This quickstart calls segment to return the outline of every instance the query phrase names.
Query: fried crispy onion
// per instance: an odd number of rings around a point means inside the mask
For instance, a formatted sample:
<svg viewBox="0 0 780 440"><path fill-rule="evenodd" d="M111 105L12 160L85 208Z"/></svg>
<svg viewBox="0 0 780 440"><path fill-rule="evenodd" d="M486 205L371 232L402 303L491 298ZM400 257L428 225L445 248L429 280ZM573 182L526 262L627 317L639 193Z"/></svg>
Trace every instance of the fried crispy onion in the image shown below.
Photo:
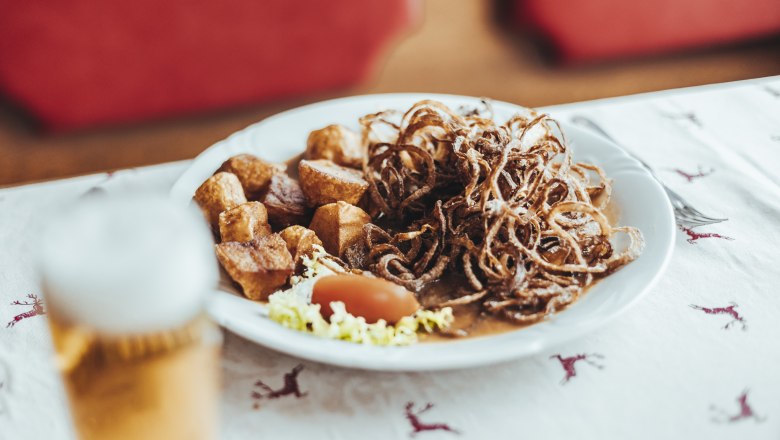
<svg viewBox="0 0 780 440"><path fill-rule="evenodd" d="M501 125L493 121L493 108L486 101L484 112L474 108L455 112L435 101L420 101L405 113L382 112L360 118L367 150L362 170L369 185L372 224L366 225L360 255L352 263L425 296L425 287L449 270L464 274L470 289L455 292L438 306L479 304L483 312L519 323L535 322L575 301L591 284L637 258L645 245L639 229L612 226L604 213L611 194L611 183L599 166L573 162L564 135L556 121L544 114L518 114ZM611 240L619 233L627 235L629 244L617 252Z"/></svg>

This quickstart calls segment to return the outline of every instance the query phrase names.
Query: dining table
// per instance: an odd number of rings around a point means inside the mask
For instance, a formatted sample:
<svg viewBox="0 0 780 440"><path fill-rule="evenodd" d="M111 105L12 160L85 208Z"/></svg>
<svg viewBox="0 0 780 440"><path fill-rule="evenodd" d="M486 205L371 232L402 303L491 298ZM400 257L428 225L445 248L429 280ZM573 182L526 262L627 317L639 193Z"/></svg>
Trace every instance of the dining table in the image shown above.
<svg viewBox="0 0 780 440"><path fill-rule="evenodd" d="M540 110L561 121L591 120L619 145L648 164L663 183L701 212L724 221L700 226L678 225L672 258L660 281L632 308L589 333L532 356L488 366L440 371L414 372L381 372L342 368L304 360L264 348L225 330L221 361L220 437L227 439L576 439L780 439L780 270L776 267L780 246L780 80L779 76L551 106ZM36 245L42 226L64 206L91 192L144 191L166 193L191 161L184 161L0 189L0 439L75 439L66 394L55 366L44 301L36 268Z"/></svg>

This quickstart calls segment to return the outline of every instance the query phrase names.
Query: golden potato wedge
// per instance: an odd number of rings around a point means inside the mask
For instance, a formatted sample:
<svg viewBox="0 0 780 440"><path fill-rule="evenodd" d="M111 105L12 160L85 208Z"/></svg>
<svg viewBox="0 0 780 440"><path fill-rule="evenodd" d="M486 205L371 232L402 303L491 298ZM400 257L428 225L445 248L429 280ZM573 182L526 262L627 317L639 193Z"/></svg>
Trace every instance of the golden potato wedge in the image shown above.
<svg viewBox="0 0 780 440"><path fill-rule="evenodd" d="M238 178L243 188L248 199L256 200L267 187L270 182L273 175L284 173L286 168L285 165L268 162L258 158L250 154L242 154L232 157L223 163L217 172L229 172L235 174Z"/></svg>
<svg viewBox="0 0 780 440"><path fill-rule="evenodd" d="M322 240L324 249L330 254L342 257L350 245L363 238L363 226L372 220L366 212L359 208L342 201L320 206L315 212L309 228Z"/></svg>
<svg viewBox="0 0 780 440"><path fill-rule="evenodd" d="M266 208L270 224L279 230L294 224L306 224L311 217L311 210L308 205L304 194L298 182L285 174L278 174L273 176L266 192L262 198L262 202Z"/></svg>
<svg viewBox="0 0 780 440"><path fill-rule="evenodd" d="M335 124L311 132L307 140L307 147L304 154L304 158L308 160L326 159L330 160L339 165L355 168L361 168L364 153L362 143L361 135L341 125Z"/></svg>
<svg viewBox="0 0 780 440"><path fill-rule="evenodd" d="M240 285L246 297L255 300L266 300L269 295L286 284L289 277L293 272L294 264L285 242L277 233L260 237L248 242L224 242L216 245L216 251L219 262L231 278Z"/></svg>
<svg viewBox="0 0 780 440"><path fill-rule="evenodd" d="M217 229L219 221L219 216L222 212L247 202L244 191L238 178L234 174L225 172L219 172L208 178L195 192L194 199L201 209L212 228Z"/></svg>
<svg viewBox="0 0 780 440"><path fill-rule="evenodd" d="M367 191L369 185L363 178L363 172L338 165L328 160L301 160L298 165L298 170L301 187L306 198L311 206L318 206L339 201L343 201L356 206Z"/></svg>
<svg viewBox="0 0 780 440"><path fill-rule="evenodd" d="M302 269L302 258L304 255L311 257L314 249L313 245L323 246L322 242L317 236L315 232L303 226L297 225L293 225L282 230L279 234L282 239L286 242L289 251L293 257L296 267L296 271Z"/></svg>
<svg viewBox="0 0 780 440"><path fill-rule="evenodd" d="M269 223L266 209L262 203L251 201L222 212L219 216L219 228L221 240L227 242L227 241L246 242L258 237L271 234L271 229Z"/></svg>

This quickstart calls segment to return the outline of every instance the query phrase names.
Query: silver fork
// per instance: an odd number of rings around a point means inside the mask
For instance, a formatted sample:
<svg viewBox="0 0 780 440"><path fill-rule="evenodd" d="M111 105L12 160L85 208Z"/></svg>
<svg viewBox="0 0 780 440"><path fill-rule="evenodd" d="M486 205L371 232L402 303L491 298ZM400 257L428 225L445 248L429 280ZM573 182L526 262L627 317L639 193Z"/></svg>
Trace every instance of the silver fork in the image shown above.
<svg viewBox="0 0 780 440"><path fill-rule="evenodd" d="M678 225L684 227L690 228L722 222L728 220L727 218L715 218L707 216L694 208L678 194L666 186L658 177L652 168L640 158L629 151L624 149L629 155L641 163L662 186L668 196L673 208L675 217ZM601 127L592 120L584 116L576 115L570 119L573 123L589 129L595 132L617 144L619 143Z"/></svg>

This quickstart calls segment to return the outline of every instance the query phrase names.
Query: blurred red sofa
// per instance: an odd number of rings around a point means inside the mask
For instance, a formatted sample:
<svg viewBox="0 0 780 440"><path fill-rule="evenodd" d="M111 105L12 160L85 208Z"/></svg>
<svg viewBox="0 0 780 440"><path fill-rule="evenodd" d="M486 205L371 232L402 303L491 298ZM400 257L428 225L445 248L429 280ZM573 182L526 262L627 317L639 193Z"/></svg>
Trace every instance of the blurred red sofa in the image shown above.
<svg viewBox="0 0 780 440"><path fill-rule="evenodd" d="M222 2L194 2L186 0L24 0L0 0L0 92L39 119L45 127L58 131L174 116L255 103L355 84L365 77L388 42L412 22L416 5L413 0L331 0L327 1L251 0L230 0Z"/></svg>
<svg viewBox="0 0 780 440"><path fill-rule="evenodd" d="M562 61L573 63L677 51L694 47L711 46L780 34L780 0L665 0L643 1L611 0L513 0L513 21L524 30L535 30L550 41Z"/></svg>

